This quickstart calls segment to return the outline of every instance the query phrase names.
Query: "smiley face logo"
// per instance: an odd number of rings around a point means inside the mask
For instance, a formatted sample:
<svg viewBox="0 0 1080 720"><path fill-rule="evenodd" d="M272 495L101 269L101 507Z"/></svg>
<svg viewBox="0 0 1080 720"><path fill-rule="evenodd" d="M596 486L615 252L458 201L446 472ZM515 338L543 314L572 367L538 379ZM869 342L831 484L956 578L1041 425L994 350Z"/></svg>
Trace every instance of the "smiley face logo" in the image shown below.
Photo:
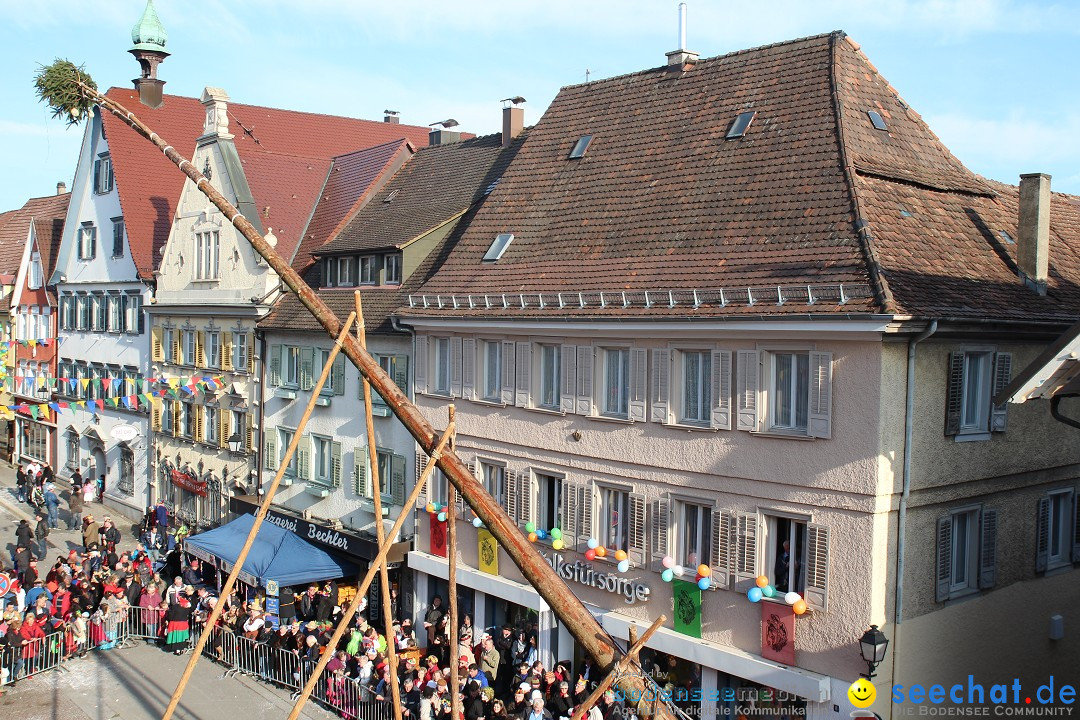
<svg viewBox="0 0 1080 720"><path fill-rule="evenodd" d="M860 709L869 707L876 700L876 690L873 684L864 678L860 678L851 685L848 690L848 697L850 701L855 707Z"/></svg>

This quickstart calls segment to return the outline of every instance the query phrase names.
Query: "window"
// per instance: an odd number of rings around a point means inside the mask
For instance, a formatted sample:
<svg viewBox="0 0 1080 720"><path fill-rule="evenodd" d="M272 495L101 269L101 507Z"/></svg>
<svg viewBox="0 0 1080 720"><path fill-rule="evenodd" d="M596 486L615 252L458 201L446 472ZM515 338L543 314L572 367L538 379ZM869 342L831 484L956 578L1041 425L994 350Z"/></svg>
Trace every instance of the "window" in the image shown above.
<svg viewBox="0 0 1080 720"><path fill-rule="evenodd" d="M114 181L114 176L111 161L111 157L107 154L103 154L94 162L94 191L98 194L104 194L109 192L113 189Z"/></svg>
<svg viewBox="0 0 1080 720"><path fill-rule="evenodd" d="M219 232L215 231L196 233L196 271L195 280L210 280L219 278L219 258L220 254L219 239Z"/></svg>
<svg viewBox="0 0 1080 720"><path fill-rule="evenodd" d="M567 528L563 515L563 505L564 481L562 477L552 475L544 473L535 473L537 494L536 503L536 526L547 529L558 527L565 532ZM521 518L527 521L531 518Z"/></svg>
<svg viewBox="0 0 1080 720"><path fill-rule="evenodd" d="M181 345L181 353L180 364L191 366L195 366L196 354L196 330L182 330L180 335Z"/></svg>
<svg viewBox="0 0 1080 720"><path fill-rule="evenodd" d="M539 395L537 399L538 407L551 410L561 410L561 349L559 345L544 344L539 346Z"/></svg>
<svg viewBox="0 0 1080 720"><path fill-rule="evenodd" d="M629 517L628 498L629 494L626 490L607 486L598 486L599 504L599 511L597 527L598 541L610 550L626 549L629 537Z"/></svg>
<svg viewBox="0 0 1080 720"><path fill-rule="evenodd" d="M108 316L108 331L115 333L122 332L124 327L123 308L123 299L121 295L117 294L110 294L107 296Z"/></svg>
<svg viewBox="0 0 1080 720"><path fill-rule="evenodd" d="M184 437L190 439L194 438L194 412L192 404L187 402L182 402L179 407L180 415L180 421L179 434Z"/></svg>
<svg viewBox="0 0 1080 720"><path fill-rule="evenodd" d="M247 333L239 332L233 332L232 337L233 342L232 361L233 371L246 372L248 368L249 356L248 337Z"/></svg>
<svg viewBox="0 0 1080 720"><path fill-rule="evenodd" d="M312 435L312 442L314 457L314 471L313 480L321 484L328 485L332 484L331 477L331 450L332 442L330 438L317 435Z"/></svg>
<svg viewBox="0 0 1080 720"><path fill-rule="evenodd" d="M209 406L204 406L204 419L203 442L213 445L218 445L220 440L219 433L219 417L220 411L217 407Z"/></svg>
<svg viewBox="0 0 1080 720"><path fill-rule="evenodd" d="M398 254L385 255L385 273L384 282L387 284L400 284L402 281L402 256Z"/></svg>
<svg viewBox="0 0 1080 720"><path fill-rule="evenodd" d="M216 369L221 368L221 336L220 332L214 331L209 331L204 334L206 345L205 354L207 367Z"/></svg>
<svg viewBox="0 0 1080 720"><path fill-rule="evenodd" d="M879 112L872 110L867 111L868 116L871 121L874 128L880 131L887 131L887 126L882 116Z"/></svg>
<svg viewBox="0 0 1080 720"><path fill-rule="evenodd" d="M408 357L404 355L378 355L377 359L382 369L388 374L403 393L408 393ZM382 397L372 388L372 405L386 408L386 404ZM361 383L360 392L362 397L363 388Z"/></svg>
<svg viewBox="0 0 1080 720"><path fill-rule="evenodd" d="M250 452L251 446L249 440L254 440L247 435L248 428L247 425L247 413L240 410L231 410L230 437L224 439L227 444L232 436L235 435L242 439L241 446L241 452Z"/></svg>
<svg viewBox="0 0 1080 720"><path fill-rule="evenodd" d="M507 497L506 474L506 466L487 463L481 463L481 479L484 487L494 500L505 507Z"/></svg>
<svg viewBox="0 0 1080 720"><path fill-rule="evenodd" d="M32 289L39 289L42 285L42 276L43 274L40 253L35 251L32 255L29 271L28 283L28 287Z"/></svg>
<svg viewBox="0 0 1080 720"><path fill-rule="evenodd" d="M937 520L937 569L937 600L942 601L992 587L995 581L997 511L972 506L953 510Z"/></svg>
<svg viewBox="0 0 1080 720"><path fill-rule="evenodd" d="M951 572L949 578L949 588L950 594L976 588L975 581L977 570L977 551L978 510L963 511L951 514Z"/></svg>
<svg viewBox="0 0 1080 720"><path fill-rule="evenodd" d="M166 326L162 328L162 340L163 354L165 362L171 363L175 362L174 351L175 353L176 331L174 328Z"/></svg>
<svg viewBox="0 0 1080 720"><path fill-rule="evenodd" d="M364 256L359 258L359 284L376 284L378 273L378 258L375 256Z"/></svg>
<svg viewBox="0 0 1080 720"><path fill-rule="evenodd" d="M125 229L124 222L122 217L112 218L113 228L112 257L116 258L120 258L124 256L124 233Z"/></svg>
<svg viewBox="0 0 1080 720"><path fill-rule="evenodd" d="M405 458L386 449L376 448L377 459L382 501L387 504L403 506L405 498L404 486L405 466Z"/></svg>
<svg viewBox="0 0 1080 720"><path fill-rule="evenodd" d="M435 354L434 389L435 393L445 395L449 395L451 390L450 385L450 369L451 361L450 354L451 346L449 338L441 337L433 338Z"/></svg>
<svg viewBox="0 0 1080 720"><path fill-rule="evenodd" d="M501 233L496 236L481 262L496 262L501 258L514 239L513 233Z"/></svg>
<svg viewBox="0 0 1080 720"><path fill-rule="evenodd" d="M328 375L320 394L325 395L338 395L343 394L345 377L344 355L339 354L335 359L334 366ZM313 351L313 380L320 376L329 358L331 350L316 348Z"/></svg>
<svg viewBox="0 0 1080 720"><path fill-rule="evenodd" d="M756 114L754 111L740 113L734 120L726 135L726 139L731 139L740 138L744 136Z"/></svg>
<svg viewBox="0 0 1080 720"><path fill-rule="evenodd" d="M769 381L769 397L770 401L768 427L772 430L791 430L802 432L807 431L809 395L809 357L808 353L784 352L773 352L768 355L770 360Z"/></svg>
<svg viewBox="0 0 1080 720"><path fill-rule="evenodd" d="M483 400L491 402L501 402L501 344L497 341L482 341L483 359L481 386Z"/></svg>
<svg viewBox="0 0 1080 720"><path fill-rule="evenodd" d="M1036 536L1037 540L1037 556L1036 569L1040 572L1065 566L1073 562L1080 562L1080 528L1075 527L1080 521L1080 505L1072 488L1050 492L1039 501Z"/></svg>
<svg viewBox="0 0 1080 720"><path fill-rule="evenodd" d="M80 435L73 429L69 429L65 434L65 440L67 451L67 461L65 467L72 472L80 466Z"/></svg>
<svg viewBox="0 0 1080 720"><path fill-rule="evenodd" d="M60 305L60 321L61 329L66 330L74 329L76 325L75 308L75 299L73 295L69 294L62 294L59 301Z"/></svg>
<svg viewBox="0 0 1080 720"><path fill-rule="evenodd" d="M19 418L21 445L20 452L22 456L42 462L48 460L48 437L49 427L23 418Z"/></svg>
<svg viewBox="0 0 1080 720"><path fill-rule="evenodd" d="M83 223L78 232L78 258L81 260L91 260L95 258L96 254L96 227L91 223Z"/></svg>
<svg viewBox="0 0 1080 720"><path fill-rule="evenodd" d="M89 297L85 294L78 294L76 297L77 312L76 325L78 330L85 330L89 329L90 322Z"/></svg>
<svg viewBox="0 0 1080 720"><path fill-rule="evenodd" d="M127 396L136 395L139 391L138 382L139 374L138 370L131 368L127 368L122 371L123 383L123 394Z"/></svg>
<svg viewBox="0 0 1080 720"><path fill-rule="evenodd" d="M680 422L696 425L709 425L711 421L712 398L711 393L712 363L711 351L683 351L679 353L681 360L681 385L682 389L680 415Z"/></svg>
<svg viewBox="0 0 1080 720"><path fill-rule="evenodd" d="M273 467L278 467L285 456L287 450L292 441L295 436L295 431L283 428L278 428L278 445L277 449L278 455L277 462ZM297 477L297 457L298 453L294 453L292 458L285 472L285 476Z"/></svg>
<svg viewBox="0 0 1080 720"><path fill-rule="evenodd" d="M350 287L357 284L357 258L353 257L343 257L337 259L337 286Z"/></svg>
<svg viewBox="0 0 1080 720"><path fill-rule="evenodd" d="M135 456L133 450L125 444L120 445L120 474L117 484L118 491L123 495L130 497L134 495L134 486Z"/></svg>
<svg viewBox="0 0 1080 720"><path fill-rule="evenodd" d="M175 403L171 402L166 399L162 399L163 405L161 420L161 433L170 435L174 434L174 429L176 425L177 418L174 417L175 407Z"/></svg>
<svg viewBox="0 0 1080 720"><path fill-rule="evenodd" d="M103 382L103 378L106 376L104 367L94 364L89 367L89 377L90 379L88 400L100 399L104 397Z"/></svg>
<svg viewBox="0 0 1080 720"><path fill-rule="evenodd" d="M90 296L91 306L91 330L95 332L104 332L106 328L106 309L105 296L101 294L95 293Z"/></svg>
<svg viewBox="0 0 1080 720"><path fill-rule="evenodd" d="M807 522L787 517L766 515L765 520L767 533L766 564L763 570L772 580L778 593L797 592L804 595L805 587L805 577L807 530Z"/></svg>
<svg viewBox="0 0 1080 720"><path fill-rule="evenodd" d="M282 363L283 369L282 383L287 386L299 387L300 375L300 348L296 346L284 346Z"/></svg>
<svg viewBox="0 0 1080 720"><path fill-rule="evenodd" d="M712 522L712 507L689 502L677 501L675 505L676 542L675 555L675 562L687 568L695 568L702 564L712 565L710 545Z"/></svg>
<svg viewBox="0 0 1080 720"><path fill-rule="evenodd" d="M627 418L629 411L629 348L604 348L603 386L602 415L619 418Z"/></svg>
<svg viewBox="0 0 1080 720"><path fill-rule="evenodd" d="M993 406L992 399L994 394L1003 389L1011 379L1011 353L995 352L993 348L977 347L949 353L949 375L947 383L946 420L945 436L955 436L958 441L988 439L991 432L1001 432L1006 429L1007 405Z"/></svg>
<svg viewBox="0 0 1080 720"><path fill-rule="evenodd" d="M580 137L575 143L567 159L577 159L583 157L586 153L590 145L594 135L588 134Z"/></svg>

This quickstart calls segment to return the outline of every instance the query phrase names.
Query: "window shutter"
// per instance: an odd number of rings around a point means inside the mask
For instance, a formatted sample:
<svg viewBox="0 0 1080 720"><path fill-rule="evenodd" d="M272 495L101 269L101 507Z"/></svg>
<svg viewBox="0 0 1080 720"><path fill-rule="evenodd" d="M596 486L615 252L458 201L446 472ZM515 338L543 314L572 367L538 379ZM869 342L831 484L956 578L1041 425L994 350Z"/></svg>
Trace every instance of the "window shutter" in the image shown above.
<svg viewBox="0 0 1080 720"><path fill-rule="evenodd" d="M254 437L255 429L249 415L244 415L245 420L244 424L245 428L245 448L248 453L252 453L254 446Z"/></svg>
<svg viewBox="0 0 1080 720"><path fill-rule="evenodd" d="M827 611L828 597L829 537L828 528L818 524L807 523L807 547L805 585L805 599L809 608L820 611Z"/></svg>
<svg viewBox="0 0 1080 720"><path fill-rule="evenodd" d="M500 360L501 378L501 402L505 405L513 405L515 398L515 342L506 341L501 343L501 356Z"/></svg>
<svg viewBox="0 0 1080 720"><path fill-rule="evenodd" d="M529 407L531 364L531 342L517 342L516 347L516 368L515 401L516 407Z"/></svg>
<svg viewBox="0 0 1080 720"><path fill-rule="evenodd" d="M415 363L414 375L416 386L416 393L428 393L427 370L429 365L428 348L428 338L425 336L417 336L415 339Z"/></svg>
<svg viewBox="0 0 1080 720"><path fill-rule="evenodd" d="M575 410L577 414L586 415L591 415L593 407L593 349L591 345L577 346L577 386Z"/></svg>
<svg viewBox="0 0 1080 720"><path fill-rule="evenodd" d="M758 573L758 562L757 558L758 544L758 517L756 513L741 512L736 515L735 520L736 526L735 541L734 574L736 583L754 580ZM757 355L756 351L752 354Z"/></svg>
<svg viewBox="0 0 1080 720"><path fill-rule="evenodd" d="M450 340L450 354L449 363L450 386L451 395L455 397L461 397L462 393L463 374L462 369L463 347L462 338L453 336Z"/></svg>
<svg viewBox="0 0 1080 720"><path fill-rule="evenodd" d="M964 373L964 352L952 352L949 356L949 364L947 385L945 426L944 435L953 437L959 433L962 415L962 404Z"/></svg>
<svg viewBox="0 0 1080 720"><path fill-rule="evenodd" d="M304 434L301 439L296 451L297 465L297 472L298 478L305 481L311 479L310 470L310 448L311 442L309 434Z"/></svg>
<svg viewBox="0 0 1080 720"><path fill-rule="evenodd" d="M345 377L345 356L340 354L335 359L333 364L331 377L333 392L334 395L343 395L344 391Z"/></svg>
<svg viewBox="0 0 1080 720"><path fill-rule="evenodd" d="M579 516L581 486L576 483L572 483L565 478L559 478L561 507L561 529L563 536L564 545L567 549L576 550L578 546Z"/></svg>
<svg viewBox="0 0 1080 720"><path fill-rule="evenodd" d="M162 412L161 407L161 402L160 398L153 397L151 403L151 414L152 430L160 432L161 430L161 416Z"/></svg>
<svg viewBox="0 0 1080 720"><path fill-rule="evenodd" d="M670 509L668 499L662 498L653 501L651 523L651 549L654 560L659 560L668 555L670 550L669 541L669 515Z"/></svg>
<svg viewBox="0 0 1080 720"><path fill-rule="evenodd" d="M233 349L232 340L233 334L230 332L221 332L221 368L225 371L233 371L232 355Z"/></svg>
<svg viewBox="0 0 1080 720"><path fill-rule="evenodd" d="M993 509L984 509L981 518L980 555L979 589L991 589L996 583L997 519L997 511Z"/></svg>
<svg viewBox="0 0 1080 720"><path fill-rule="evenodd" d="M645 495L641 493L631 492L629 498L630 519L628 556L631 563L636 566L644 566L648 550L646 544L647 540L646 529L646 513L647 501ZM645 356L647 351L641 350L641 354Z"/></svg>
<svg viewBox="0 0 1080 720"><path fill-rule="evenodd" d="M728 351L712 352L712 388L712 411L711 415L712 427L725 430L731 430L731 371L732 353Z"/></svg>
<svg viewBox="0 0 1080 720"><path fill-rule="evenodd" d="M313 370L314 352L312 348L301 348L300 355L300 389L305 391L312 390L314 386Z"/></svg>
<svg viewBox="0 0 1080 720"><path fill-rule="evenodd" d="M94 161L93 172L93 189L95 193L100 193L101 186L101 172L102 160L98 159Z"/></svg>
<svg viewBox="0 0 1080 720"><path fill-rule="evenodd" d="M1074 513L1073 540L1071 554L1071 561L1074 563L1080 563L1080 492L1074 492Z"/></svg>
<svg viewBox="0 0 1080 720"><path fill-rule="evenodd" d="M992 398L1000 392L1009 384L1011 377L1012 353L999 352L995 354ZM998 405L993 405L991 411L990 428L991 432L1002 432L1006 431L1008 402Z"/></svg>
<svg viewBox="0 0 1080 720"><path fill-rule="evenodd" d="M731 564L731 515L726 511L719 508L714 508L712 518L712 581L717 587L726 589L730 584Z"/></svg>
<svg viewBox="0 0 1080 720"><path fill-rule="evenodd" d="M269 384L272 386L281 386L281 350L282 346L278 344L274 344L270 346L269 355L270 355L269 372Z"/></svg>
<svg viewBox="0 0 1080 720"><path fill-rule="evenodd" d="M206 366L204 331L200 330L196 332L195 362L197 368L205 368Z"/></svg>
<svg viewBox="0 0 1080 720"><path fill-rule="evenodd" d="M164 355L162 343L162 328L159 326L154 326L151 333L152 339L152 360L156 362L162 362L164 359Z"/></svg>
<svg viewBox="0 0 1080 720"><path fill-rule="evenodd" d="M647 350L639 348L631 348L629 354L629 420L637 422L646 422L647 371Z"/></svg>
<svg viewBox="0 0 1080 720"><path fill-rule="evenodd" d="M181 345L183 332L177 329L173 329L173 341L171 350L172 354L171 360L173 364L182 364L182 349Z"/></svg>
<svg viewBox="0 0 1080 720"><path fill-rule="evenodd" d="M504 472L505 484L503 495L501 499L501 503L504 510L511 519L516 524L520 516L518 501L519 495L518 474L506 468Z"/></svg>
<svg viewBox="0 0 1080 720"><path fill-rule="evenodd" d="M197 442L201 442L204 436L203 432L204 410L203 406L191 405L191 414L194 427L193 430L193 439Z"/></svg>
<svg viewBox="0 0 1080 720"><path fill-rule="evenodd" d="M406 466L405 457L400 455L391 455L391 461L390 494L392 504L396 506L404 506L406 497L405 490L405 482Z"/></svg>
<svg viewBox="0 0 1080 720"><path fill-rule="evenodd" d="M341 487L342 481L342 447L340 442L331 442L331 449L330 474L330 482L332 486L336 488Z"/></svg>
<svg viewBox="0 0 1080 720"><path fill-rule="evenodd" d="M947 600L949 596L952 575L951 568L952 538L952 515L947 515L938 519L937 524L937 544L936 551L937 557L936 572L936 601L941 602Z"/></svg>
<svg viewBox="0 0 1080 720"><path fill-rule="evenodd" d="M404 394L408 395L408 365L409 361L406 355L395 356L395 360L393 364L393 379L395 383Z"/></svg>
<svg viewBox="0 0 1080 720"><path fill-rule="evenodd" d="M247 336L247 361L248 365L247 370L249 374L254 374L255 370L255 365L254 334L250 332Z"/></svg>
<svg viewBox="0 0 1080 720"><path fill-rule="evenodd" d="M595 539L595 491L593 482L590 479L581 484L580 497L581 502L580 505L581 516L580 535L586 542L590 539Z"/></svg>
<svg viewBox="0 0 1080 720"><path fill-rule="evenodd" d="M575 409L576 395L576 355L577 349L575 345L562 345L560 366L561 378L561 410L565 413L573 413Z"/></svg>
<svg viewBox="0 0 1080 720"><path fill-rule="evenodd" d="M668 423L669 384L670 378L671 351L667 349L653 349L652 354L652 397L650 418L652 422Z"/></svg>
<svg viewBox="0 0 1080 720"><path fill-rule="evenodd" d="M464 338L462 341L462 398L472 400L475 396L476 368L475 360L476 358L476 340L473 338Z"/></svg>
<svg viewBox="0 0 1080 720"><path fill-rule="evenodd" d="M517 501L517 515L510 515L523 527L528 522L534 520L534 499L537 495L535 479L530 471L526 470L518 474L519 487ZM563 532L565 538L565 528L560 528Z"/></svg>
<svg viewBox="0 0 1080 720"><path fill-rule="evenodd" d="M810 379L809 388L809 402L808 435L812 437L831 439L831 394L832 372L832 353L822 352L809 352Z"/></svg>
<svg viewBox="0 0 1080 720"><path fill-rule="evenodd" d="M758 427L757 403L759 374L759 351L738 351L736 371L737 413L737 430L756 431Z"/></svg>
<svg viewBox="0 0 1080 720"><path fill-rule="evenodd" d="M96 256L96 242L97 228L93 226L90 230L89 255L87 259L94 259Z"/></svg>
<svg viewBox="0 0 1080 720"><path fill-rule="evenodd" d="M174 400L172 406L173 415L172 432L173 437L180 437L182 406L180 400Z"/></svg>
<svg viewBox="0 0 1080 720"><path fill-rule="evenodd" d="M358 446L353 450L354 468L354 489L357 495L362 498L366 498L369 496L368 477L368 460L366 447Z"/></svg>
<svg viewBox="0 0 1080 720"><path fill-rule="evenodd" d="M419 451L415 454L414 467L415 474L414 477L414 482L418 484L429 461L427 454L423 451ZM418 496L417 503L417 507L424 508L429 501L429 482L425 485Z"/></svg>
<svg viewBox="0 0 1080 720"><path fill-rule="evenodd" d="M229 447L228 443L228 439L230 435L230 410L220 407L218 412L219 418L218 446L224 449Z"/></svg>
<svg viewBox="0 0 1080 720"><path fill-rule="evenodd" d="M1050 498L1044 497L1038 501L1036 535L1036 572L1045 572L1048 566L1049 546Z"/></svg>

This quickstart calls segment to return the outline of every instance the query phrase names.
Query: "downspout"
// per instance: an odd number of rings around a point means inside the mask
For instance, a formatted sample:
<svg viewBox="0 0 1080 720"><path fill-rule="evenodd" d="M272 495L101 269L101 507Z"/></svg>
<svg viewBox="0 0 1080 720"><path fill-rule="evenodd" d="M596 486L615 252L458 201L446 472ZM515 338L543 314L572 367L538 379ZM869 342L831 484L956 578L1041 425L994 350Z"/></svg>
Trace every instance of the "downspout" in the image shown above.
<svg viewBox="0 0 1080 720"><path fill-rule="evenodd" d="M261 502L263 478L262 479L263 457L265 445L265 404L267 400L266 385L266 368L267 364L265 360L267 349L265 334L256 328L255 333L259 347L258 361L256 371L258 375L258 386L260 401L258 406L259 420L258 440L254 452L254 472L256 480L255 489L255 495L257 502Z"/></svg>
<svg viewBox="0 0 1080 720"><path fill-rule="evenodd" d="M1077 395L1071 394L1067 395L1055 395L1051 400L1050 410L1052 417L1058 421L1075 428L1080 428L1080 421L1070 418L1062 413L1059 407L1061 400L1067 397L1077 397Z"/></svg>

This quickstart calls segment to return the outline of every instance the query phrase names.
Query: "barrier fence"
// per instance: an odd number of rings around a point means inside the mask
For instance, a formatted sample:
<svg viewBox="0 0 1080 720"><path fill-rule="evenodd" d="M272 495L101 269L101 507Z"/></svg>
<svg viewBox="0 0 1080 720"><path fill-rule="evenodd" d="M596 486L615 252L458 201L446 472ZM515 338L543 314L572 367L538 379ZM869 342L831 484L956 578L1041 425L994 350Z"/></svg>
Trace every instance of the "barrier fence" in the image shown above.
<svg viewBox="0 0 1080 720"><path fill-rule="evenodd" d="M63 671L66 661L85 655L90 650L103 651L133 647L141 641L150 644L163 644L167 621L162 610L154 608L129 608L122 611L104 614L99 611L89 618L74 617L71 622L50 629L46 636L28 640L20 647L4 645L0 654L0 685L5 685L51 670ZM214 628L202 654L224 668L222 678L244 675L290 691L295 698L308 680L317 660L237 633L224 625ZM390 720L392 714L389 700L377 701L372 690L344 674L344 668L333 671L325 670L311 698L347 720ZM190 623L190 636L184 646L189 652L203 627L197 620Z"/></svg>

